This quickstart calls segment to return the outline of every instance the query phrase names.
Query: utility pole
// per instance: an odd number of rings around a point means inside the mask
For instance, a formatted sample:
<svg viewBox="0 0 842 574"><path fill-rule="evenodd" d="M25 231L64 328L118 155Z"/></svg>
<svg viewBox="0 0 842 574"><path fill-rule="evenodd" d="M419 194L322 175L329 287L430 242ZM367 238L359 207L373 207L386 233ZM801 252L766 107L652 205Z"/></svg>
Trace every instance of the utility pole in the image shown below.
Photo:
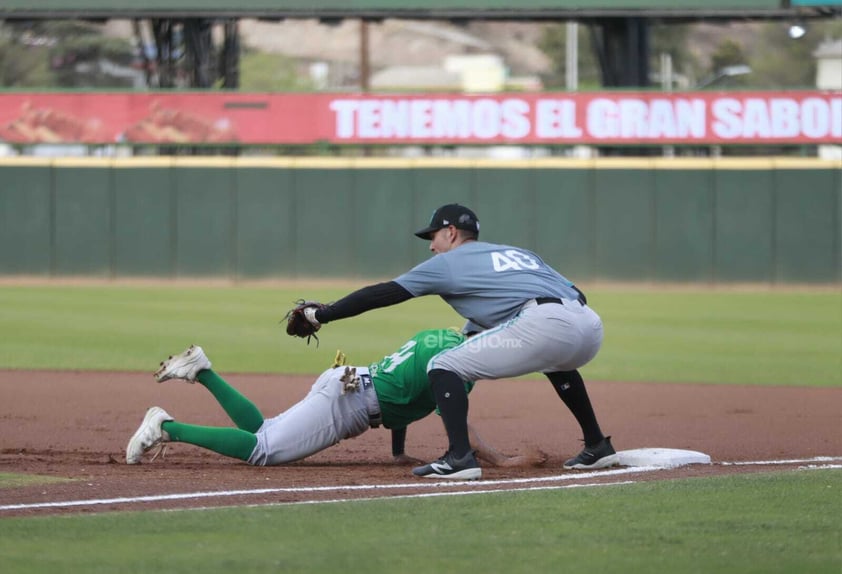
<svg viewBox="0 0 842 574"><path fill-rule="evenodd" d="M360 19L360 67L359 71L360 77L360 90L363 94L369 92L370 85L369 84L370 69L369 54L369 43L368 22L364 19Z"/></svg>
<svg viewBox="0 0 842 574"><path fill-rule="evenodd" d="M566 89L572 93L578 90L578 22L566 22L566 48L565 52L566 58L565 73Z"/></svg>

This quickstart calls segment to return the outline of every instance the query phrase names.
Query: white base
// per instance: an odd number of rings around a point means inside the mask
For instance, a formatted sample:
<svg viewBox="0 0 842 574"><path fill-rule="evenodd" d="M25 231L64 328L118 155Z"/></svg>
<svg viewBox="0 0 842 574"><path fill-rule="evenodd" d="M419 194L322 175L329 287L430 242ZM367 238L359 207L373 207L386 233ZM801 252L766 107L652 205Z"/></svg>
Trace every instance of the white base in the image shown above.
<svg viewBox="0 0 842 574"><path fill-rule="evenodd" d="M620 465L633 467L644 466L649 466L663 468L672 468L690 464L711 464L710 456L697 451L663 448L642 448L638 449L621 451L617 452Z"/></svg>

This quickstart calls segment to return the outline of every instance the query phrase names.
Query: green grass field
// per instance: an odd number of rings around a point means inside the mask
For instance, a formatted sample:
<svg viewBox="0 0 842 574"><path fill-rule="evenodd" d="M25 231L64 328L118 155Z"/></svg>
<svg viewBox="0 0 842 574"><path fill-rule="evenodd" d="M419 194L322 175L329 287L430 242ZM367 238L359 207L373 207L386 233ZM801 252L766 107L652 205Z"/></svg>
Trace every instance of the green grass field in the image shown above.
<svg viewBox="0 0 842 574"><path fill-rule="evenodd" d="M419 329L462 325L463 321L437 297L426 297L327 325L320 333L320 346L287 337L279 321L295 299L303 297L326 301L338 299L352 288L221 288L94 286L0 286L0 368L153 371L161 359L194 343L201 344L222 372L318 373L329 365L337 348L345 350L352 362L372 362L393 351ZM589 379L823 386L842 386L842 292L625 291L617 289L590 289L590 302L603 318L607 335L601 353L583 370Z"/></svg>
<svg viewBox="0 0 842 574"><path fill-rule="evenodd" d="M168 512L120 513L0 520L0 554L5 572L83 574L123 572L228 574L254 572L386 573L421 572L536 573L590 572L628 574L675 573L785 573L838 574L842 560L839 535L842 510L842 472L815 470L773 474L696 479L538 492L519 492L438 498L359 501L332 504Z"/></svg>
<svg viewBox="0 0 842 574"><path fill-rule="evenodd" d="M842 474L838 469L783 472L546 491L249 508L15 518L0 518L0 569L9 573L186 572L474 572L488 573L592 571L602 573L839 573L842 569ZM425 298L325 326L319 347L286 336L279 321L296 298L337 299L349 289L151 286L0 286L0 368L153 371L160 359L194 342L203 346L221 372L318 373L330 363L337 347L347 351L353 363L379 359L421 328L461 325L461 320L436 298ZM584 372L589 379L767 385L842 386L842 292L627 291L609 288L589 290L589 299L607 324L604 350ZM2 473L0 489L14 487L34 478Z"/></svg>

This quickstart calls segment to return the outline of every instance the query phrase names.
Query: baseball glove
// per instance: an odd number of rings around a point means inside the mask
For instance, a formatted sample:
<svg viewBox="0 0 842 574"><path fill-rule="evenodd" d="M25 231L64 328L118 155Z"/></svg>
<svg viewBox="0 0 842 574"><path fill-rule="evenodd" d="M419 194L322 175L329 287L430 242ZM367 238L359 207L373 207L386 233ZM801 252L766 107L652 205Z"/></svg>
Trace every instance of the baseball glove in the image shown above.
<svg viewBox="0 0 842 574"><path fill-rule="evenodd" d="M316 310L326 307L325 305L314 301L306 301L302 299L296 302L296 306L286 314L285 319L287 322L286 331L288 335L307 339L308 345L311 338L315 338L318 346L318 337L314 334L322 327L315 317Z"/></svg>

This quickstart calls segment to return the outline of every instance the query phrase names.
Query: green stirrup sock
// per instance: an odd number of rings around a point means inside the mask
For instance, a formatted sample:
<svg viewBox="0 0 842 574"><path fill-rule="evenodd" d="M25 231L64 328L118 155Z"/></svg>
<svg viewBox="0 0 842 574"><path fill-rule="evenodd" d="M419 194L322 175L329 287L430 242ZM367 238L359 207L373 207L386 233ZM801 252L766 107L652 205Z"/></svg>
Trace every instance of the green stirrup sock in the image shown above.
<svg viewBox="0 0 842 574"><path fill-rule="evenodd" d="M233 428L200 426L172 421L167 421L162 424L162 429L167 432L172 442L181 442L203 447L222 455L248 461L257 443L257 437L253 434L244 430Z"/></svg>
<svg viewBox="0 0 842 574"><path fill-rule="evenodd" d="M224 380L213 370L200 370L197 376L198 381L210 391L228 415L238 428L255 434L262 425L264 421L262 414L252 402Z"/></svg>

